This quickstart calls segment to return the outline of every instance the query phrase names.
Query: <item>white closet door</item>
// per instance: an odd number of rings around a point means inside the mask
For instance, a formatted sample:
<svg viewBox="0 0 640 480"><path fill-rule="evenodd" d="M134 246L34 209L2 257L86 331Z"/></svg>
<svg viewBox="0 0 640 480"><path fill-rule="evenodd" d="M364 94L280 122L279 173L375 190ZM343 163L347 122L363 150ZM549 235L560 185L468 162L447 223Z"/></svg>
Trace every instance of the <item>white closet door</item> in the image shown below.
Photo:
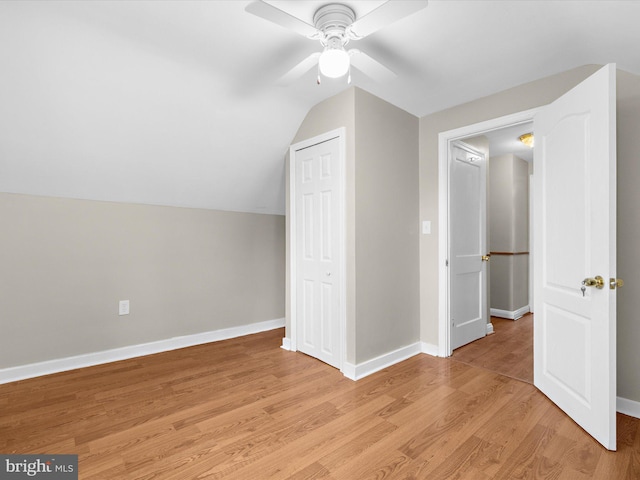
<svg viewBox="0 0 640 480"><path fill-rule="evenodd" d="M341 170L339 137L324 142L296 151L294 159L295 163L296 269L296 306L295 319L297 327L297 349L341 369L340 288L341 277L340 246L340 180Z"/></svg>

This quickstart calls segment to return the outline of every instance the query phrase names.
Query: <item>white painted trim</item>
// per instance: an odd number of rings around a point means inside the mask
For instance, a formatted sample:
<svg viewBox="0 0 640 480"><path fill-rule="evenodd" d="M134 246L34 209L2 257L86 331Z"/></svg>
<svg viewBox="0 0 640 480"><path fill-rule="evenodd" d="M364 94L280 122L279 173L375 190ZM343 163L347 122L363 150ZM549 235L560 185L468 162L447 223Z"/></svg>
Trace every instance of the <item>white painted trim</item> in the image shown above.
<svg viewBox="0 0 640 480"><path fill-rule="evenodd" d="M346 128L342 127L289 146L289 155L289 232L287 240L289 245L289 310L291 314L290 334L288 345L290 351L297 351L296 285L296 245L295 238L296 226L295 203L296 194L295 181L295 160L297 151L335 138L339 139L340 163L339 188L340 202L338 242L339 246L340 264L339 300L340 332L341 341L340 370L344 372L346 361L346 277L347 273L346 264L346 167Z"/></svg>
<svg viewBox="0 0 640 480"><path fill-rule="evenodd" d="M440 133L438 138L439 194L438 214L439 222L438 228L439 232L439 278L438 293L439 315L438 319L439 341L438 350L440 356L447 357L451 355L450 340L449 303L449 274L447 263L449 252L449 184L448 161L450 142L482 134L489 131L521 123L530 122L539 108L529 110L462 127Z"/></svg>
<svg viewBox="0 0 640 480"><path fill-rule="evenodd" d="M518 309L514 311L508 311L499 309L491 308L490 311L491 316L509 319L513 320L517 320L522 317L526 314L530 312L530 307L528 305Z"/></svg>
<svg viewBox="0 0 640 480"><path fill-rule="evenodd" d="M400 348L356 365L344 361L343 375L352 380L358 380L379 371L383 369L401 362L422 352L420 341L416 343Z"/></svg>
<svg viewBox="0 0 640 480"><path fill-rule="evenodd" d="M431 344L425 342L421 342L421 352L428 355L438 357L439 355L439 349L437 345Z"/></svg>
<svg viewBox="0 0 640 480"><path fill-rule="evenodd" d="M494 333L494 328L492 323L490 322L489 321L486 325L486 335L490 335Z"/></svg>
<svg viewBox="0 0 640 480"><path fill-rule="evenodd" d="M438 357L447 357L451 355L452 351L450 346L449 297L449 270L448 266L449 250L449 192L449 140L444 141L442 132L439 136L439 186L438 190L439 194L439 221L438 225L439 237L438 243L439 247L439 301L438 332Z"/></svg>
<svg viewBox="0 0 640 480"><path fill-rule="evenodd" d="M617 412L634 417L640 419L640 402L627 399L621 397L617 397Z"/></svg>
<svg viewBox="0 0 640 480"><path fill-rule="evenodd" d="M533 172L529 176L529 246L531 246L529 254L529 262L528 266L529 270L529 274L528 278L529 284L529 299L528 301L530 313L534 304L534 253L533 249L534 241L534 209L536 204L535 202L533 184Z"/></svg>
<svg viewBox="0 0 640 480"><path fill-rule="evenodd" d="M291 342L289 338L283 336L281 348L285 350L292 351Z"/></svg>
<svg viewBox="0 0 640 480"><path fill-rule="evenodd" d="M74 356L2 369L0 369L0 384L87 367L148 355L229 339L284 327L285 318L271 320L212 331L183 336L152 342Z"/></svg>

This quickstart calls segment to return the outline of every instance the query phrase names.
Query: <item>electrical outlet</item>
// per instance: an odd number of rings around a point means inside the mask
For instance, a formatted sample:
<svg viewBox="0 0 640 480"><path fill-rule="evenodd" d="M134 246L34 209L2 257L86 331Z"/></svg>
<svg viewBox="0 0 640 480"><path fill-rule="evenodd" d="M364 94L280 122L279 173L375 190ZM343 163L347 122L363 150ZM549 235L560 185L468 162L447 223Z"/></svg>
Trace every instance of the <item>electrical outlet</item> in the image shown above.
<svg viewBox="0 0 640 480"><path fill-rule="evenodd" d="M119 314L120 316L124 315L128 315L130 312L130 304L129 300L122 300L120 301L119 302Z"/></svg>

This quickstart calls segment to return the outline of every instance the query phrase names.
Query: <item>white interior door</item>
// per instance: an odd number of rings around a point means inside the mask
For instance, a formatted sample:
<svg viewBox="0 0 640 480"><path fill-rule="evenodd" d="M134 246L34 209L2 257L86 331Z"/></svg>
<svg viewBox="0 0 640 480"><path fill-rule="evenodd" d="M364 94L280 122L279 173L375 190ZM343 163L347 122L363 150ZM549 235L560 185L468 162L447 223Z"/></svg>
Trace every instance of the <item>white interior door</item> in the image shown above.
<svg viewBox="0 0 640 480"><path fill-rule="evenodd" d="M452 350L486 335L487 315L487 269L483 256L487 254L486 245L486 161L484 154L460 142L452 142L449 166L450 246L450 345Z"/></svg>
<svg viewBox="0 0 640 480"><path fill-rule="evenodd" d="M296 297L294 317L296 324L297 349L341 369L341 331L340 327L341 277L340 215L341 201L341 184L340 138L334 138L296 151L293 160L295 164L295 225Z"/></svg>
<svg viewBox="0 0 640 480"><path fill-rule="evenodd" d="M535 253L534 384L605 447L614 451L616 444L616 290L610 288L610 278L616 278L616 120L615 65L608 65L535 115L534 197L538 200L535 211L534 249ZM603 288L587 287L581 291L583 279L601 276L604 282Z"/></svg>

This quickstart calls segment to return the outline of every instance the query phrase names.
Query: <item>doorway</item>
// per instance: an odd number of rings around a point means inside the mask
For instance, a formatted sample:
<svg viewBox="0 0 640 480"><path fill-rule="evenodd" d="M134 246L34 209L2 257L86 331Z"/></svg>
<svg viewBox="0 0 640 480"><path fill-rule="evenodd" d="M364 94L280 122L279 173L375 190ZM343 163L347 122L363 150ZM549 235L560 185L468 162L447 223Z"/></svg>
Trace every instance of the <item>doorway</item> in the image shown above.
<svg viewBox="0 0 640 480"><path fill-rule="evenodd" d="M533 320L530 315L532 274L530 259L530 177L532 173L533 145L527 145L519 139L533 131L533 122L526 122L485 132L481 136L466 137L461 140L464 144L473 145L486 157L486 196L469 204L479 206L486 200L485 226L479 230L486 232L487 263L477 264L480 268L484 267L487 281L487 290L484 295L486 332L494 335L484 338L485 325L482 334L463 342L458 342L457 327L457 297L468 295L468 289L458 292L454 283L455 278L454 265L456 238L462 233L467 239L470 222L453 207L459 195L456 168L452 163L450 172L451 272L451 313L456 322L451 331L453 359L487 369L533 384ZM522 325L513 325L521 320ZM474 232L479 229L471 227Z"/></svg>
<svg viewBox="0 0 640 480"><path fill-rule="evenodd" d="M441 174L439 180L439 194L441 205L450 205L451 192L449 160L450 145L454 142L468 140L482 148L482 142L478 143L472 140L481 136L499 136L497 132L503 132L503 135L507 135L511 129L521 128L526 129L532 122L537 109L530 110L450 131L441 133L439 137L439 167ZM448 269L451 256L450 245L451 213L449 208L441 208L439 214L439 223L442 227L439 233L440 276L439 293L439 356L449 357L452 353L454 346L451 341L451 332L449 321L451 317L450 307L450 300L451 291L447 279L450 273ZM486 311L489 311L489 298L492 292L489 287L485 302ZM485 138L486 149L488 156L493 154L488 149L488 138ZM487 333L492 333L492 323L487 323ZM520 148L514 143L511 148ZM531 195L528 202L533 205ZM532 271L530 263L528 271ZM529 237L526 241L529 245ZM529 292L527 286L527 298Z"/></svg>

